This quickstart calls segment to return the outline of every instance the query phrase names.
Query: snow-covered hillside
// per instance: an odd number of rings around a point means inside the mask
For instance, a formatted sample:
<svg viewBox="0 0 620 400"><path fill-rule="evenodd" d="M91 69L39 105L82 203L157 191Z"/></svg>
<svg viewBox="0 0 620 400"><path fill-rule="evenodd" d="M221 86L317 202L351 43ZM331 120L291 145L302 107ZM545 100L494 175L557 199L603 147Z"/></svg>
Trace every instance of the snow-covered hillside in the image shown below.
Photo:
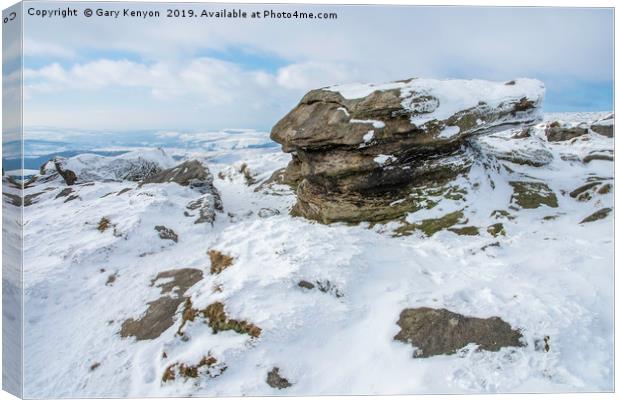
<svg viewBox="0 0 620 400"><path fill-rule="evenodd" d="M613 207L613 162L595 155L613 155L613 139L592 132L568 141L547 142L542 121L519 143L507 140L517 132L506 130L475 140L476 160L469 173L452 182L452 195L428 194L429 207L408 214L405 221L353 225L337 223L327 225L288 214L297 198L290 187L267 181L275 170L286 166L291 157L275 147L231 147L230 135L209 136L210 148L198 151L174 148L174 162L165 148L149 159L142 150L116 157L84 155L66 159L65 168L77 170L78 182L68 188L59 176L40 177L25 188L28 204L24 209L25 363L25 397L103 397L451 393L496 392L609 391L613 389L613 214L588 222L592 213ZM522 333L523 346L478 352L474 343L453 354L414 359L412 345L396 341L400 311L413 307L444 308L456 313L483 318L497 316ZM194 159L208 167L223 205L213 224L196 222L197 210L190 207L204 193L171 181L141 184L123 178L116 168L136 159L148 159L166 168ZM549 116L548 121L593 122L605 114L565 114ZM519 186L521 181L545 183L546 188L531 200L530 187ZM459 212L457 220L445 226L434 223Z"/></svg>

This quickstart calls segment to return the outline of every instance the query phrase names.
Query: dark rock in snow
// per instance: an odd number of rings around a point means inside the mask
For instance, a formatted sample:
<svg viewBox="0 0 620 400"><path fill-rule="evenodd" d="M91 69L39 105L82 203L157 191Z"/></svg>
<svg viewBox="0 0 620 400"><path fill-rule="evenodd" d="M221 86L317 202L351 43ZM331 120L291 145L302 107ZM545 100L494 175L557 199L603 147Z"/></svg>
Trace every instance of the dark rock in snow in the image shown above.
<svg viewBox="0 0 620 400"><path fill-rule="evenodd" d="M561 123L556 121L551 123L546 127L545 132L548 141L564 141L568 140L584 135L588 134L588 127L585 123L575 126L565 125Z"/></svg>
<svg viewBox="0 0 620 400"><path fill-rule="evenodd" d="M202 271L195 269L182 269L166 271L159 273L151 283L152 287L160 280L169 279L157 285L161 289L162 297L147 304L147 308L143 315L137 319L131 318L123 322L120 332L121 337L127 337L132 336L139 340L155 339L174 324L174 317L180 304L185 301L185 297L181 297L189 288L202 279L203 275ZM177 291L173 292L176 287Z"/></svg>
<svg viewBox="0 0 620 400"><path fill-rule="evenodd" d="M203 193L211 192L214 189L213 184L213 176L205 166L200 161L194 160L186 161L172 168L164 170L145 179L140 184L140 186L147 184L158 183L176 183L182 186L189 186Z"/></svg>
<svg viewBox="0 0 620 400"><path fill-rule="evenodd" d="M511 201L518 206L525 209L532 209L537 208L543 205L554 208L558 208L558 202L555 193L545 183L539 182L513 181L508 183L513 187L513 194L511 197Z"/></svg>
<svg viewBox="0 0 620 400"><path fill-rule="evenodd" d="M56 199L60 198L61 197L66 197L70 195L70 194L74 192L72 188L64 188L59 192L55 198Z"/></svg>
<svg viewBox="0 0 620 400"><path fill-rule="evenodd" d="M315 288L315 285L312 283L305 280L301 280L300 282L299 280L298 286L305 289L309 289L310 290Z"/></svg>
<svg viewBox="0 0 620 400"><path fill-rule="evenodd" d="M269 372L268 372L266 381L268 385L274 388L280 389L284 389L292 386L289 381L281 376L279 372L279 368L275 367Z"/></svg>
<svg viewBox="0 0 620 400"><path fill-rule="evenodd" d="M268 218L280 214L280 211L276 209L266 208L261 208L258 212L258 216L261 218Z"/></svg>
<svg viewBox="0 0 620 400"><path fill-rule="evenodd" d="M393 339L412 344L416 349L413 357L429 357L444 354L452 354L471 343L477 344L481 350L497 351L504 347L516 347L525 345L521 340L522 336L518 330L513 330L509 324L497 317L493 317L484 319L464 316L444 309L435 309L423 307L403 310L397 323L402 329Z"/></svg>
<svg viewBox="0 0 620 400"><path fill-rule="evenodd" d="M602 219L606 218L611 212L613 210L610 208L604 208L602 209L597 211L582 220L580 223L581 224L592 222Z"/></svg>
<svg viewBox="0 0 620 400"><path fill-rule="evenodd" d="M178 235L171 229L161 225L157 225L154 229L158 232L161 239L174 241L175 243L178 242Z"/></svg>
<svg viewBox="0 0 620 400"><path fill-rule="evenodd" d="M595 122L590 126L591 130L597 133L610 138L614 137L614 115L613 113L608 116L602 119Z"/></svg>
<svg viewBox="0 0 620 400"><path fill-rule="evenodd" d="M77 180L77 175L71 170L65 169L64 164L64 159L57 158L53 160L56 170L60 176L64 179L65 183L70 186L75 184Z"/></svg>
<svg viewBox="0 0 620 400"><path fill-rule="evenodd" d="M191 201L186 205L186 209L192 211L198 211L198 217L194 222L195 224L204 223L208 223L212 224L215 220L217 212L223 212L223 207L220 196L218 191L214 187L214 192L205 194L199 198ZM185 216L191 217L196 215L186 212Z"/></svg>
<svg viewBox="0 0 620 400"><path fill-rule="evenodd" d="M140 186L148 184L165 183L176 183L182 186L188 186L197 191L203 194L200 198L190 201L186 206L187 210L198 212L198 217L194 223L202 223L207 222L212 224L216 217L216 213L223 211L223 207L220 194L213 182L213 177L209 170L199 161L193 160L184 162L173 168L167 169L144 180L140 184ZM185 216L192 217L196 215L186 211Z"/></svg>

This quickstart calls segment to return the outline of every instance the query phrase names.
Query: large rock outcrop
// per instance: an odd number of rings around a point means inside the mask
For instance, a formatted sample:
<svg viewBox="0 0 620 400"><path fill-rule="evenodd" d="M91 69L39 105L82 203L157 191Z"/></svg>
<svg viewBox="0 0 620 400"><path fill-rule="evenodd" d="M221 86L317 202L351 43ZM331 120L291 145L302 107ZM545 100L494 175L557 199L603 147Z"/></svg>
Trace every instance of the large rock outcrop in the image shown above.
<svg viewBox="0 0 620 400"><path fill-rule="evenodd" d="M116 156L106 156L89 153L80 154L70 158L57 156L51 159L40 167L40 174L32 178L32 183L50 182L60 177L69 185L80 183L103 181L141 181L161 172L161 171L174 165L174 160L161 148L153 149L132 151Z"/></svg>
<svg viewBox="0 0 620 400"><path fill-rule="evenodd" d="M283 173L282 181L296 183L298 200L292 213L327 223L338 221L353 222L387 220L400 217L416 207L415 201L408 196L414 186L449 180L468 170L472 163L471 152L464 151L464 143L471 136L495 131L507 126L535 122L539 117L539 110L544 94L544 86L539 80L523 79L506 82L493 82L474 80L449 80L412 79L380 85L345 85L313 90L306 94L298 105L273 127L270 138L282 145L282 150L293 154L293 161Z"/></svg>
<svg viewBox="0 0 620 400"><path fill-rule="evenodd" d="M174 167L162 171L143 180L139 185L154 184L175 183L182 186L187 186L199 192L202 196L189 202L186 206L187 211L184 213L188 217L196 217L195 224L207 222L213 224L217 212L223 212L223 206L221 197L219 192L213 183L213 176L207 167L197 160L190 160L182 163Z"/></svg>

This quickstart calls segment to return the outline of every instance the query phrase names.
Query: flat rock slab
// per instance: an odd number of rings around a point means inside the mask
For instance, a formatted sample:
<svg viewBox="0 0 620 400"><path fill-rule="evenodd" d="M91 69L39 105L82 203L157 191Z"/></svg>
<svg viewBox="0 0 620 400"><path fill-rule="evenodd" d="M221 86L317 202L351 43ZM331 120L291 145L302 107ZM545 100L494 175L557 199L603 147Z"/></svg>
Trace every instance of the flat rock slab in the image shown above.
<svg viewBox="0 0 620 400"><path fill-rule="evenodd" d="M414 357L420 357L424 358L444 354L452 354L471 343L478 344L480 349L491 351L497 351L504 347L517 347L525 345L521 340L522 336L518 330L513 330L509 324L497 317L491 317L486 319L464 316L445 309L435 309L423 307L403 310L397 323L402 329L393 339L410 344L415 347Z"/></svg>
<svg viewBox="0 0 620 400"><path fill-rule="evenodd" d="M189 288L202 279L203 275L202 271L195 269L185 268L160 272L151 282L151 286L155 285L158 281L163 280L157 287L161 288L162 297L154 301L147 303L147 309L141 317L137 319L131 318L123 322L120 332L121 337L127 337L132 336L139 340L145 340L154 339L158 337L174 324L174 317L180 304L184 302L186 298L182 296Z"/></svg>

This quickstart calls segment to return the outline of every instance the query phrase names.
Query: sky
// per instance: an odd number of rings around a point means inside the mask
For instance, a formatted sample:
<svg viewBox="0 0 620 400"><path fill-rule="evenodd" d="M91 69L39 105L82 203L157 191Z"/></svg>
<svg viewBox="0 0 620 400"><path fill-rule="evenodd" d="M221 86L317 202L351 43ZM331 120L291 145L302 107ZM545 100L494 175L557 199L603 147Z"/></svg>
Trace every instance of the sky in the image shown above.
<svg viewBox="0 0 620 400"><path fill-rule="evenodd" d="M171 18L140 19L95 17L87 18L82 15L85 8L123 9L120 3L71 3L80 16L66 19L24 16L24 126L43 126L63 128L122 130L139 129L167 129L188 130L242 128L268 130L295 105L308 90L333 84L359 82L383 82L413 77L506 80L522 77L538 78L546 84L545 111L604 111L613 109L613 10L606 9L374 6L248 5L236 6L248 12L269 9L290 11L337 12L336 20L177 19ZM165 17L167 5L135 3L135 10L160 10ZM176 8L218 10L226 6L214 4L176 5ZM38 9L64 8L67 4L32 2L25 5Z"/></svg>

